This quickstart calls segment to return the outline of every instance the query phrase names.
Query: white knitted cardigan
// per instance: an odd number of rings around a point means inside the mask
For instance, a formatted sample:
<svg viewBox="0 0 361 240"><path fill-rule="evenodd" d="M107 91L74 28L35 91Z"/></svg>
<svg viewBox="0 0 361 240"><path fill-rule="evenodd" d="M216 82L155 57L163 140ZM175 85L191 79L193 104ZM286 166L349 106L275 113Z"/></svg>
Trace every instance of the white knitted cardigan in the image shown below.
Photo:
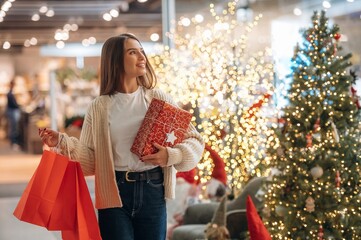
<svg viewBox="0 0 361 240"><path fill-rule="evenodd" d="M95 175L95 208L100 209L118 207L122 207L122 202L119 195L115 177L113 158L110 135L109 131L108 110L110 103L110 96L106 95L102 95L93 100L88 109L84 121L80 137L80 139L75 138L62 133L62 140L60 146L62 153L66 154L67 145L69 145L70 154L72 159L79 162L85 175ZM204 150L204 142L201 136L192 124L190 124L187 133L183 142L171 148L167 147L169 157L167 167L163 167L164 177L165 198L172 199L175 197L176 171L188 171L195 167L200 160ZM154 89L150 90L142 88L145 93L146 100L148 105L153 97L160 99L175 105L176 104L171 97L158 89Z"/></svg>

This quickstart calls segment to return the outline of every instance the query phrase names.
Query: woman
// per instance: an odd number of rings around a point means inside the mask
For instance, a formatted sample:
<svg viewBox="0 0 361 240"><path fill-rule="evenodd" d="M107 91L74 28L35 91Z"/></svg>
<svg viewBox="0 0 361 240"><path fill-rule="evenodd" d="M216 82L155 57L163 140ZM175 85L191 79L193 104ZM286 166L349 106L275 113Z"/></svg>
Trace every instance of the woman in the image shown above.
<svg viewBox="0 0 361 240"><path fill-rule="evenodd" d="M153 97L175 104L171 98L160 90L154 89L156 78L153 70L138 39L134 35L126 33L119 36L109 38L103 45L101 57L100 88L100 95L91 104L85 117L80 140L49 129L38 130L43 143L51 147L58 146L64 154L68 144L72 159L79 161L85 175L95 175L95 205L98 210L99 225L103 240L140 240L149 239L160 240L166 238L166 205L165 198L174 199L176 171L187 171L195 167L200 159L204 149L203 140L192 124L190 124L184 141L171 148L153 144L158 149L157 153L145 156L140 159L129 151L151 101Z"/></svg>

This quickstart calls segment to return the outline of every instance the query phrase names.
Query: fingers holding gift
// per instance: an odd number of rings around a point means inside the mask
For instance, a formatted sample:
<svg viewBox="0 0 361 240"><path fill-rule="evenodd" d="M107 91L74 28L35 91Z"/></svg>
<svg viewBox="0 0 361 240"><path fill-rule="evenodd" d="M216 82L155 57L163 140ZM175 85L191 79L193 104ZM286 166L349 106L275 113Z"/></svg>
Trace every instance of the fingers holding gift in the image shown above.
<svg viewBox="0 0 361 240"><path fill-rule="evenodd" d="M164 147L156 143L153 143L153 144L158 150L158 152L156 153L147 155L142 157L141 160L145 162L150 163L154 165L163 167L167 165L168 157L168 153L166 147Z"/></svg>

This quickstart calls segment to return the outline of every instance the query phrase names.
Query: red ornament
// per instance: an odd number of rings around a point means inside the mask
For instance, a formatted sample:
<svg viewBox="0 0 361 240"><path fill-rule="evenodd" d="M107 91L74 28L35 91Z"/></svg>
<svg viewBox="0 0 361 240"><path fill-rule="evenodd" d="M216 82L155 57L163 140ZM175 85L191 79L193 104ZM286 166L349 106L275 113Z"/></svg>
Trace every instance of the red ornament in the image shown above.
<svg viewBox="0 0 361 240"><path fill-rule="evenodd" d="M320 130L320 118L317 118L317 119L313 127L314 132L316 132Z"/></svg>
<svg viewBox="0 0 361 240"><path fill-rule="evenodd" d="M72 125L81 129L83 124L83 119L77 119L73 121L71 125Z"/></svg>
<svg viewBox="0 0 361 240"><path fill-rule="evenodd" d="M311 134L307 134L306 137L306 146L307 148L311 148L312 146L312 135Z"/></svg>
<svg viewBox="0 0 361 240"><path fill-rule="evenodd" d="M224 138L227 134L226 130L222 129L220 129L217 133L217 139L224 139Z"/></svg>
<svg viewBox="0 0 361 240"><path fill-rule="evenodd" d="M338 189L340 187L341 179L339 171L337 169L336 174L335 180L336 186Z"/></svg>
<svg viewBox="0 0 361 240"><path fill-rule="evenodd" d="M324 232L322 225L320 225L318 233L318 240L323 240Z"/></svg>
<svg viewBox="0 0 361 240"><path fill-rule="evenodd" d="M351 87L351 91L353 97L354 96L357 94L357 90L353 87Z"/></svg>
<svg viewBox="0 0 361 240"><path fill-rule="evenodd" d="M353 87L351 87L351 91L352 97L353 102L356 104L358 110L359 108L360 110L359 96L357 94L357 90Z"/></svg>
<svg viewBox="0 0 361 240"><path fill-rule="evenodd" d="M339 40L341 38L341 34L337 33L335 35L334 33L334 38L335 40Z"/></svg>

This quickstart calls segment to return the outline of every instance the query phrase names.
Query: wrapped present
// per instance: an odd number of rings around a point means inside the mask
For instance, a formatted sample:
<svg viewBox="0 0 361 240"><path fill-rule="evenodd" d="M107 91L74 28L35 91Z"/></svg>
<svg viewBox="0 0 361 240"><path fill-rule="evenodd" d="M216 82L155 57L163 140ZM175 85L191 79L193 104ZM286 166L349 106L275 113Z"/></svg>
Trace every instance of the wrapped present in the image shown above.
<svg viewBox="0 0 361 240"><path fill-rule="evenodd" d="M130 151L140 157L151 154L156 153L157 149L153 145L154 142L166 147L170 147L182 142L183 139L191 121L192 115L188 112L159 99L153 98L147 111L144 119L139 129Z"/></svg>

